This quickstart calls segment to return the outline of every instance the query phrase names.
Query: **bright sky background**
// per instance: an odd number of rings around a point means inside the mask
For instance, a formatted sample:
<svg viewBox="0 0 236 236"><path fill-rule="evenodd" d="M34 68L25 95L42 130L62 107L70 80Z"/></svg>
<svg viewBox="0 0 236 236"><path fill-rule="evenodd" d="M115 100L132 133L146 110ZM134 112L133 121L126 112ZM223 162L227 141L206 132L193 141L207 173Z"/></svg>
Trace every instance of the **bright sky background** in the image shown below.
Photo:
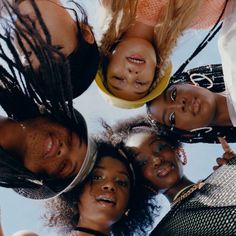
<svg viewBox="0 0 236 236"><path fill-rule="evenodd" d="M51 230L49 231L43 227L43 223L40 219L40 216L43 211L43 209L40 201L26 199L18 195L11 190L0 188L0 197L1 219L5 236L10 236L16 231L24 229L29 229L37 233L41 236L56 236L57 234ZM95 84L93 84L85 93L74 101L75 107L83 114L87 121L90 134L91 133L95 133L99 131L100 127L98 119L102 117L110 124L114 123L117 119L132 117L145 111L145 108L131 110L127 110L115 108L104 102ZM215 163L215 159L223 154L223 152L220 145L212 144L193 144L184 146L188 157L188 163L185 169L186 175L192 180L196 181L206 177L212 172L212 168ZM179 41L177 49L174 52L172 58L172 62L174 66L174 70L178 68L196 47L207 33L207 31L193 31L189 30ZM202 65L217 63L220 63L220 59L217 47L217 36L209 44L192 62L187 68L193 68ZM88 12L91 24L93 25L96 33L98 32L98 26L97 24L101 18L99 15L97 0L90 0ZM163 205L168 206L167 202L163 199ZM0 114L4 115L3 111L0 108ZM234 144L232 149L236 150L236 145ZM165 212L168 207L164 207Z"/></svg>

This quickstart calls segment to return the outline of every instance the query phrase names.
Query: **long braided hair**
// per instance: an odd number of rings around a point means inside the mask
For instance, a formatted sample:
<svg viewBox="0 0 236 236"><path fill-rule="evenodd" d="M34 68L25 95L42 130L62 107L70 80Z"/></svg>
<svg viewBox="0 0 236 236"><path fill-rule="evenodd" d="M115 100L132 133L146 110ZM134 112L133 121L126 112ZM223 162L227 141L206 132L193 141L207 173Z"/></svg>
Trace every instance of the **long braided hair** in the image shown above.
<svg viewBox="0 0 236 236"><path fill-rule="evenodd" d="M79 137L87 144L87 128L86 123L82 115L73 108L73 94L71 81L69 64L65 56L56 49L50 43L50 34L46 43L38 33L33 26L33 22L28 18L21 17L25 27L24 29L14 27L8 22L7 27L3 27L0 37L0 104L8 116L17 121L27 120L42 116L46 116L56 122L57 122L78 133ZM6 187L35 187L43 185L38 180L38 176L25 169L23 165L8 154L6 150L1 149L0 181L0 185ZM40 74L33 69L29 56L26 49L22 43L22 38L29 41L30 46L40 63ZM27 68L23 65L18 52L12 40L12 33L14 33L22 50L24 56L28 63ZM9 12L13 8L8 4L4 2L6 8ZM55 52L57 55L57 60L50 60ZM14 22L13 16L11 16L10 22ZM45 27L45 34L48 32Z"/></svg>

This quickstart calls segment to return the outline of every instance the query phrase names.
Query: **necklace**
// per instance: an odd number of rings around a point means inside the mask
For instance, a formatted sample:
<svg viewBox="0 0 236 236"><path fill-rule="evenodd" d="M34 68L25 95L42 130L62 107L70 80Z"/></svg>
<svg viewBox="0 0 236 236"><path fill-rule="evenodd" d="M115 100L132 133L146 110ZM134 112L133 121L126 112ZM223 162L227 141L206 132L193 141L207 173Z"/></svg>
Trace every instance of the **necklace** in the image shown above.
<svg viewBox="0 0 236 236"><path fill-rule="evenodd" d="M201 189L205 184L204 182L200 181L196 183L188 186L179 191L174 198L173 202L171 204L171 208L176 205L180 203L181 201L187 197L196 190L199 189Z"/></svg>
<svg viewBox="0 0 236 236"><path fill-rule="evenodd" d="M99 236L107 236L107 235L101 232L91 229L83 227L78 227L74 228L75 232L77 230L78 231L87 233L92 235Z"/></svg>

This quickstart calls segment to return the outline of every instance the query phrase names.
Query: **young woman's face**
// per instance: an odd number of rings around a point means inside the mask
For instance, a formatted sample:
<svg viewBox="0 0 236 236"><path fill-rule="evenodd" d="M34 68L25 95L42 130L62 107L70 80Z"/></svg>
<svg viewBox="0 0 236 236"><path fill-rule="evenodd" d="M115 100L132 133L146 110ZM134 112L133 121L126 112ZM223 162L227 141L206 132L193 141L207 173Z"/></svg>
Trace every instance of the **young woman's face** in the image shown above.
<svg viewBox="0 0 236 236"><path fill-rule="evenodd" d="M175 150L167 143L156 138L156 136L152 134L146 133L140 133L136 134L131 134L126 143L126 146L133 148L133 149L137 155L135 156L135 160L140 167L143 174L144 178L150 182L152 186L159 190L166 190L175 185L183 176L182 164L177 158Z"/></svg>
<svg viewBox="0 0 236 236"><path fill-rule="evenodd" d="M51 37L52 45L59 50L66 56L70 55L71 53L75 51L78 46L77 31L78 33L77 25L67 10L63 8L60 0L36 0L36 3L41 14L45 24ZM38 31L42 38L46 40L46 38L42 28L37 18L34 10L29 0L22 0L18 5L20 11L22 15L28 16L34 21L35 27ZM39 69L39 62L37 58L28 43L23 39L22 40L27 50L30 57L30 60L32 64L34 69ZM94 42L93 36L89 27L85 27L86 35L90 34L89 40L92 37ZM23 57L24 62L26 62ZM21 52L21 49L18 50Z"/></svg>
<svg viewBox="0 0 236 236"><path fill-rule="evenodd" d="M25 167L31 171L38 174L47 175L51 177L64 178L76 175L79 171L85 158L87 151L87 145L76 133L71 131L59 124L51 121L46 118L42 117L27 121L23 123L25 127L23 132L25 133L24 140L21 140L23 149L24 151L22 159Z"/></svg>
<svg viewBox="0 0 236 236"><path fill-rule="evenodd" d="M126 209L129 198L130 188L130 178L126 166L120 161L109 156L106 156L101 159L95 167L92 173L92 178L90 182L86 183L81 195L80 194L79 202L80 222L89 222L95 225L100 226L109 227L113 224L119 220L119 219L124 213Z"/></svg>
<svg viewBox="0 0 236 236"><path fill-rule="evenodd" d="M190 84L180 84L172 85L159 96L152 101L149 111L153 119L159 122L168 126L173 126L180 129L189 130L193 129L207 126L211 125L214 120L215 116L216 108L216 102L215 97L213 93L207 89Z"/></svg>
<svg viewBox="0 0 236 236"><path fill-rule="evenodd" d="M154 79L155 72L156 68L156 54L152 44L145 40L137 38L128 38L123 40L118 44L110 58L107 70L107 85L110 92L117 97L127 100L137 100L143 97L148 93Z"/></svg>

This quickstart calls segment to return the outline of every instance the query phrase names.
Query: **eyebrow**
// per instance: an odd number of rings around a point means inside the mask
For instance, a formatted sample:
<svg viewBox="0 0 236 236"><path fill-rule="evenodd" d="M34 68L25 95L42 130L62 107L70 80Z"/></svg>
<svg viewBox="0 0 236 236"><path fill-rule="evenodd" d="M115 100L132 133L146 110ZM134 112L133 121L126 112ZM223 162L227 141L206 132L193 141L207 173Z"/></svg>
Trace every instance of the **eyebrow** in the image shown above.
<svg viewBox="0 0 236 236"><path fill-rule="evenodd" d="M124 175L128 178L129 178L128 172L122 171L118 171L118 173ZM96 165L94 169L98 169L105 170L105 167L103 166L97 165L97 167Z"/></svg>
<svg viewBox="0 0 236 236"><path fill-rule="evenodd" d="M154 136L153 136L150 141L149 144L150 145L151 145L157 141L159 141L161 140L156 138L158 137Z"/></svg>

